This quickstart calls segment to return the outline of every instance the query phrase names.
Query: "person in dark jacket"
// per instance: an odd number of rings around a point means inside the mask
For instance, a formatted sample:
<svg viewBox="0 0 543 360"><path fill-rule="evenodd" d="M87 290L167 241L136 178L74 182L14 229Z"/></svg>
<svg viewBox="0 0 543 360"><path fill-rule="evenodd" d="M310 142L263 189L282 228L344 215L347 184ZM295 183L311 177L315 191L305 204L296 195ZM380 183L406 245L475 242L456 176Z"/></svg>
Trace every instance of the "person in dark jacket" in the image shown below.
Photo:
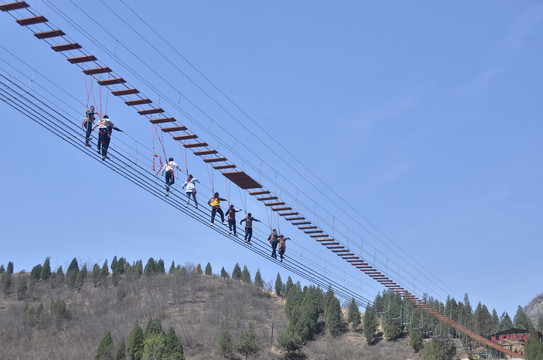
<svg viewBox="0 0 543 360"><path fill-rule="evenodd" d="M272 232L269 237L268 240L270 243L272 248L272 252L271 256L276 259L277 259L277 251L276 253L277 246L279 241L277 231L276 229L273 229Z"/></svg>
<svg viewBox="0 0 543 360"><path fill-rule="evenodd" d="M251 213L248 213L245 219L240 220L240 226L244 221L246 222L245 229L245 242L250 243L252 236L252 229L253 221L256 222L260 222L260 220L253 218Z"/></svg>
<svg viewBox="0 0 543 360"><path fill-rule="evenodd" d="M284 235L280 235L279 238L279 250L280 260L282 263L286 249L286 241L291 239L289 238L285 238Z"/></svg>
<svg viewBox="0 0 543 360"><path fill-rule="evenodd" d="M227 211L226 216L228 220L229 228L229 233L232 234L232 230L235 237L236 235L237 237L236 228L236 222L235 213L238 212L242 211L242 209L235 209L234 205L231 205Z"/></svg>
<svg viewBox="0 0 543 360"><path fill-rule="evenodd" d="M222 224L225 224L224 219L224 213L221 208L220 206L220 202L223 201L228 201L225 199L220 198L219 194L220 193L216 192L213 198L208 201L208 204L212 207L211 220L211 224L209 225L213 226L216 213L218 212L220 215Z"/></svg>
<svg viewBox="0 0 543 360"><path fill-rule="evenodd" d="M111 137L112 132L113 128L114 130L122 132L122 130L116 127L113 123L109 118L108 115L104 115L104 116L97 124L93 126L92 131L97 127L99 132L98 145L98 153L102 155L102 160L109 159L107 155L109 145Z"/></svg>
<svg viewBox="0 0 543 360"><path fill-rule="evenodd" d="M83 126L86 130L85 143L85 145L90 147L91 133L93 128L93 124L95 119L95 110L94 106L90 106L90 108L86 110L85 115L84 121L83 122Z"/></svg>

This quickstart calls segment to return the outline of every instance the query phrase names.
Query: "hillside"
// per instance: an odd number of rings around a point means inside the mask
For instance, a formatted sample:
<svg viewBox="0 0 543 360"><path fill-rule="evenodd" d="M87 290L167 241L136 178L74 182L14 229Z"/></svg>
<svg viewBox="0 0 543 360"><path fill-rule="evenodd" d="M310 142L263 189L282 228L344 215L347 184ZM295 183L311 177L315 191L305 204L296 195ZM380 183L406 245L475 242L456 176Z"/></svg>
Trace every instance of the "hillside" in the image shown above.
<svg viewBox="0 0 543 360"><path fill-rule="evenodd" d="M525 311L534 326L538 323L538 321L539 317L543 317L543 293L537 296L525 307Z"/></svg>
<svg viewBox="0 0 543 360"><path fill-rule="evenodd" d="M158 274L138 277L120 276L114 278L110 275L106 277L95 287L88 277L79 290L68 286L62 281L51 279L47 282L40 281L30 286L26 292L17 294L18 285L21 279L30 280L30 273L13 274L12 285L6 293L0 293L0 345L3 359L93 359L100 341L109 330L115 342L126 339L136 320L143 326L151 318L161 319L164 330L172 326L184 345L186 359L224 359L217 349L216 342L224 327L235 337L252 322L260 341L266 345L255 359L285 359L285 353L269 345L272 340L272 326L274 343L280 333L284 332L288 322L283 309L284 299L267 290L236 280L196 274L186 275L178 272L174 275ZM324 331L304 347L302 359L419 359L419 355L412 352L405 338L395 342L381 341L369 348L360 330L356 332L346 330L340 335L335 337ZM50 306L53 301L56 305L65 301L68 309L67 316L56 316ZM44 305L46 316L41 320L37 314L40 304Z"/></svg>

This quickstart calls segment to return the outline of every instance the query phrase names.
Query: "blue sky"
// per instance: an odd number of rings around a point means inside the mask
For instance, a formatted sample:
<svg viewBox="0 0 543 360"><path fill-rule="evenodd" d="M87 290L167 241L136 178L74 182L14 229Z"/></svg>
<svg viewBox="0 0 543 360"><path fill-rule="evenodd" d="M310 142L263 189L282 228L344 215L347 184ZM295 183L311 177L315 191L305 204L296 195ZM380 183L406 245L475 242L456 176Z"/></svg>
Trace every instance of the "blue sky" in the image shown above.
<svg viewBox="0 0 543 360"><path fill-rule="evenodd" d="M195 116L194 131L256 178L277 178L280 188L262 179L270 189L287 197L299 193L298 202L328 231L348 232L372 258L374 249L380 265L401 264L401 278L416 283L415 290L444 295L429 280L411 272L422 267L445 283L457 300L467 292L473 304L479 301L500 312L515 313L517 305L525 305L542 290L538 271L542 249L542 132L541 71L543 19L543 4L538 1L483 1L467 4L424 1L382 3L349 1L333 4L317 1L259 3L249 2L177 2L162 6L133 0L129 6L247 113L262 129L252 122L141 22L119 0L107 4L154 44L152 48L97 0L79 6L99 23L93 22L69 1L53 2L95 38L87 39L44 0L39 11L157 103L158 93L121 67L122 60L161 90L161 104L173 115L181 91L180 109ZM122 255L131 261L152 256L170 262L212 263L216 272L223 266L231 270L236 262L261 269L266 280L273 280L277 271L287 272L194 222L62 142L2 103L3 118L13 120L6 126L1 183L0 263L14 262L16 271L27 270L50 255L54 265L67 265L74 256L89 264ZM13 21L9 15L1 14L0 31L10 34L0 44L74 95L84 107L86 94L82 73ZM382 289L361 273L355 273L294 228L282 222L282 231L293 239L289 255L302 257L310 250L330 263L326 266L372 294ZM108 114L126 134L115 134L112 143L129 140L128 135L151 148L151 130L148 124L117 98L108 97ZM199 199L202 204L210 194L208 173L198 158L189 154L189 170L203 182ZM181 74L180 69L222 104L236 119L228 115ZM324 196L336 200L336 193L366 218L348 216L355 212L339 201L339 208ZM267 223L265 210L250 200L253 213ZM166 151L179 160L178 144L169 140ZM216 173L214 186L225 195L225 181ZM2 58L11 63L17 62L2 50ZM240 205L236 190L232 190L232 201ZM205 110L206 115L191 106L189 100ZM298 161L323 181L316 180ZM117 56L101 50L99 43ZM267 224L259 224L260 230L267 231ZM39 1L28 1L36 9Z"/></svg>

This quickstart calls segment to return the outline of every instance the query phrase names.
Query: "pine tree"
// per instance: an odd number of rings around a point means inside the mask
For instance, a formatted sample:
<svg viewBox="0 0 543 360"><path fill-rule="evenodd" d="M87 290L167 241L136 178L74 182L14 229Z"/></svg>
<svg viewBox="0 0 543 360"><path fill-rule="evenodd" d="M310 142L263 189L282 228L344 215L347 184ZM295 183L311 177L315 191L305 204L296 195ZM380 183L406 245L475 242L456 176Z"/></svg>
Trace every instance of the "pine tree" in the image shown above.
<svg viewBox="0 0 543 360"><path fill-rule="evenodd" d="M360 325L361 321L361 317L360 312L358 306L355 301L353 297L348 308L348 321L351 325L354 331Z"/></svg>
<svg viewBox="0 0 543 360"><path fill-rule="evenodd" d="M78 273L75 281L75 285L78 290L80 291L84 284L84 282L88 274L87 266L85 263L82 268Z"/></svg>
<svg viewBox="0 0 543 360"><path fill-rule="evenodd" d="M42 280L47 281L51 276L50 257L47 257L44 262L43 266L42 267L42 271L40 276Z"/></svg>
<svg viewBox="0 0 543 360"><path fill-rule="evenodd" d="M155 273L156 263L152 256L148 260L146 265L145 266L143 273L148 276L153 274Z"/></svg>
<svg viewBox="0 0 543 360"><path fill-rule="evenodd" d="M183 265L180 269L180 273L182 276L186 276L188 273L187 268L184 266Z"/></svg>
<svg viewBox="0 0 543 360"><path fill-rule="evenodd" d="M421 355L423 360L433 360L437 359L446 360L452 360L456 352L456 348L454 343L449 343L445 341L440 339L434 338L428 345L424 347Z"/></svg>
<svg viewBox="0 0 543 360"><path fill-rule="evenodd" d="M143 273L143 268L142 261L141 259L137 261L135 265L135 273L138 277L142 275Z"/></svg>
<svg viewBox="0 0 543 360"><path fill-rule="evenodd" d="M195 273L201 275L203 274L202 268L200 264L198 264L195 270Z"/></svg>
<svg viewBox="0 0 543 360"><path fill-rule="evenodd" d="M184 350L181 341L177 336L172 326L168 332L165 337L165 348L163 354L163 358L161 359L168 360L184 360Z"/></svg>
<svg viewBox="0 0 543 360"><path fill-rule="evenodd" d="M172 275L177 272L177 267L176 269L175 263L173 260L172 262L168 272L171 276Z"/></svg>
<svg viewBox="0 0 543 360"><path fill-rule="evenodd" d="M499 331L500 324L500 320L496 310L494 309L493 309L491 317L491 333L493 334Z"/></svg>
<svg viewBox="0 0 543 360"><path fill-rule="evenodd" d="M1 264L0 267L0 274L6 273L5 272L5 268L3 264Z"/></svg>
<svg viewBox="0 0 543 360"><path fill-rule="evenodd" d="M152 335L163 334L165 334L164 333L161 322L159 319L149 319L144 334L145 339Z"/></svg>
<svg viewBox="0 0 543 360"><path fill-rule="evenodd" d="M163 259L159 259L157 263L156 264L155 272L160 274L164 274L165 272L165 264Z"/></svg>
<svg viewBox="0 0 543 360"><path fill-rule="evenodd" d="M338 334L341 327L342 321L342 315L341 308L339 300L335 297L333 297L328 304L325 310L325 319L326 325L331 333L334 335Z"/></svg>
<svg viewBox="0 0 543 360"><path fill-rule="evenodd" d="M409 344L413 349L416 352L420 351L423 347L423 339L422 335L419 331L415 330L410 330L409 335Z"/></svg>
<svg viewBox="0 0 543 360"><path fill-rule="evenodd" d="M143 331L138 322L136 321L129 335L128 340L127 353L130 360L141 360L143 355L144 343L144 336Z"/></svg>
<svg viewBox="0 0 543 360"><path fill-rule="evenodd" d="M246 265L244 267L241 275L241 279L242 281L247 283L250 284L252 283L251 278L251 276Z"/></svg>
<svg viewBox="0 0 543 360"><path fill-rule="evenodd" d="M100 272L100 278L105 279L110 274L108 265L108 261L107 258L104 262Z"/></svg>
<svg viewBox="0 0 543 360"><path fill-rule="evenodd" d="M8 293L12 283L12 274L7 272L5 273L3 281L2 286L4 293Z"/></svg>
<svg viewBox="0 0 543 360"><path fill-rule="evenodd" d="M142 358L144 360L156 360L164 358L165 346L165 333L159 333L157 334L152 334L145 337L144 344L144 348Z"/></svg>
<svg viewBox="0 0 543 360"><path fill-rule="evenodd" d="M499 331L507 330L513 327L513 323L510 317L507 312L503 312L500 318L500 324Z"/></svg>
<svg viewBox="0 0 543 360"><path fill-rule="evenodd" d="M534 328L533 325L521 306L519 305L513 321L513 326L516 328L525 329L530 331Z"/></svg>
<svg viewBox="0 0 543 360"><path fill-rule="evenodd" d="M227 329L223 329L217 343L218 348L222 355L226 357L231 355L234 349L234 340L232 336L228 331Z"/></svg>
<svg viewBox="0 0 543 360"><path fill-rule="evenodd" d="M100 342L97 351L95 359L98 360L113 360L114 358L114 345L112 337L109 331L108 331L104 337Z"/></svg>
<svg viewBox="0 0 543 360"><path fill-rule="evenodd" d="M363 332L368 344L371 345L374 343L375 339L376 331L378 327L378 319L375 311L372 306L368 305L364 316L363 323Z"/></svg>
<svg viewBox="0 0 543 360"><path fill-rule="evenodd" d="M66 281L68 285L68 286L73 287L75 286L75 281L79 272L79 268L78 263L76 258L73 258L73 259L70 264L66 273Z"/></svg>
<svg viewBox="0 0 543 360"><path fill-rule="evenodd" d="M275 285L275 291L278 296L280 296L282 295L283 285L282 280L279 273L278 273L276 278Z"/></svg>
<svg viewBox="0 0 543 360"><path fill-rule="evenodd" d="M225 269L226 268L222 267L221 272L221 277L225 279L229 279L230 277L228 273Z"/></svg>
<svg viewBox="0 0 543 360"><path fill-rule="evenodd" d="M116 348L115 353L114 360L125 360L127 359L126 354L126 344L124 339L121 339L118 344Z"/></svg>
<svg viewBox="0 0 543 360"><path fill-rule="evenodd" d="M98 264L94 264L93 269L91 275L91 280L94 286L96 287L98 284L100 277L100 268Z"/></svg>
<svg viewBox="0 0 543 360"><path fill-rule="evenodd" d="M543 345L539 339L538 333L532 330L529 337L526 342L524 347L525 351L525 360L543 360Z"/></svg>
<svg viewBox="0 0 543 360"><path fill-rule="evenodd" d="M34 266L31 271L30 278L31 283L35 283L39 281L41 276L42 267L39 263L38 265Z"/></svg>
<svg viewBox="0 0 543 360"><path fill-rule="evenodd" d="M6 273L9 275L13 274L14 270L14 266L13 262L9 261L11 262L8 262Z"/></svg>
<svg viewBox="0 0 543 360"><path fill-rule="evenodd" d="M211 276L212 274L212 267L210 263L211 262L208 262L205 269L205 275Z"/></svg>
<svg viewBox="0 0 543 360"><path fill-rule="evenodd" d="M114 257L110 266L111 270L111 273L114 275L118 274L118 261L117 256L114 256Z"/></svg>
<svg viewBox="0 0 543 360"><path fill-rule="evenodd" d="M294 284L291 277L289 276L288 275L287 281L285 285L284 291L283 292L285 297L288 296L289 292L294 288L295 288Z"/></svg>
<svg viewBox="0 0 543 360"><path fill-rule="evenodd" d="M264 283L262 279L261 274L259 269L257 269L257 271L255 275L254 281L254 285L258 287L264 287Z"/></svg>
<svg viewBox="0 0 543 360"><path fill-rule="evenodd" d="M285 333L280 334L277 341L277 347L285 351L289 354L293 353L301 349L303 345L301 338L297 334L293 333L283 332ZM288 355L287 358L291 358Z"/></svg>
<svg viewBox="0 0 543 360"><path fill-rule="evenodd" d="M128 265L126 260L124 257L120 257L117 264L117 270L119 274L124 274L126 271L127 265Z"/></svg>
<svg viewBox="0 0 543 360"><path fill-rule="evenodd" d="M241 269L238 263L237 262L233 270L232 275L232 279L236 279L240 280L242 275Z"/></svg>
<svg viewBox="0 0 543 360"><path fill-rule="evenodd" d="M256 333L252 324L250 323L247 329L241 333L235 344L235 348L238 353L245 355L245 359L247 360L249 356L255 355L259 352L262 347L258 340Z"/></svg>

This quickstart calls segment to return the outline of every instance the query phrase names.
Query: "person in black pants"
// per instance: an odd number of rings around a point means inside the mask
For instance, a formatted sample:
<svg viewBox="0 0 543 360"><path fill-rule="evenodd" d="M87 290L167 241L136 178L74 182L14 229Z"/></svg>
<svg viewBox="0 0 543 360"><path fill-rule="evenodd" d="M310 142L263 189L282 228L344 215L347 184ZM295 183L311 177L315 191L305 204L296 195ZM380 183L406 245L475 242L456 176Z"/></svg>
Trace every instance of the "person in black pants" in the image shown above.
<svg viewBox="0 0 543 360"><path fill-rule="evenodd" d="M251 213L248 213L245 219L240 220L240 226L244 221L246 222L245 229L245 242L250 243L252 236L252 223L253 221L258 222L260 222L260 220L253 218Z"/></svg>
<svg viewBox="0 0 543 360"><path fill-rule="evenodd" d="M179 166L175 163L173 158L170 157L166 163L161 170L163 176L165 173L166 190L166 194L164 195L168 196L169 194L170 186L174 184L175 182L174 172L174 168L176 168L180 170Z"/></svg>
<svg viewBox="0 0 543 360"><path fill-rule="evenodd" d="M277 255L276 251L279 240L278 239L278 235L276 229L273 229L268 239L270 243L272 248L272 252L271 256L276 259L277 259Z"/></svg>
<svg viewBox="0 0 543 360"><path fill-rule="evenodd" d="M241 209L235 209L234 205L231 205L228 210L227 209L226 215L228 219L229 229L229 233L232 234L232 230L235 237L236 235L237 237L236 228L236 222L235 213L241 211Z"/></svg>
<svg viewBox="0 0 543 360"><path fill-rule="evenodd" d="M282 263L286 249L286 240L290 240L290 238L285 238L284 235L280 235L279 238L279 250L280 260Z"/></svg>
<svg viewBox="0 0 543 360"><path fill-rule="evenodd" d="M102 155L102 160L108 159L107 153L111 137L112 129L122 132L122 130L116 127L113 123L109 118L108 115L104 115L104 116L97 124L93 126L92 130L98 127L99 135L97 149L98 147L98 153Z"/></svg>
<svg viewBox="0 0 543 360"><path fill-rule="evenodd" d="M224 213L221 208L220 206L220 202L222 201L226 201L226 199L221 199L218 192L216 192L213 198L208 201L208 204L212 207L211 220L211 224L209 225L213 226L216 213L218 212L220 215L222 224L225 224L224 219Z"/></svg>
<svg viewBox="0 0 543 360"><path fill-rule="evenodd" d="M86 146L90 146L91 134L93 128L93 124L95 119L95 110L94 106L91 106L90 108L86 110L84 119L83 126L86 130L85 143Z"/></svg>

